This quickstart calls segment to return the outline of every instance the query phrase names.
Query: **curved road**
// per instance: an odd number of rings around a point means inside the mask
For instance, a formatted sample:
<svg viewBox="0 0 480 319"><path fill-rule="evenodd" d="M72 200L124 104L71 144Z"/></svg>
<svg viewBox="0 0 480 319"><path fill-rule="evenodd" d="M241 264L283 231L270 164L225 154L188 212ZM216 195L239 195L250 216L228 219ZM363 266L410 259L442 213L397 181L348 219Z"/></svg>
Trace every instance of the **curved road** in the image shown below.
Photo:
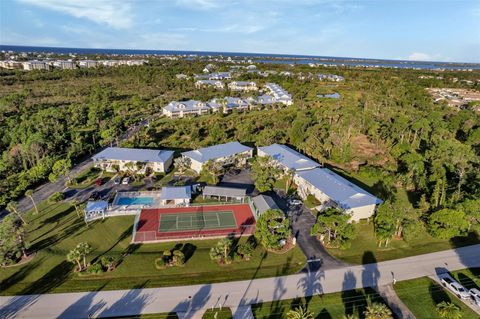
<svg viewBox="0 0 480 319"><path fill-rule="evenodd" d="M98 317L107 316L114 317L153 313L178 312L184 313L184 318L192 318L197 310L202 310L220 305L234 309L245 309L245 306L258 303L326 293L338 292L357 288L381 286L390 284L394 276L397 281L406 280L426 276L434 276L437 272L449 271L480 266L480 244L472 246L366 265L350 266L322 271L303 273L289 276L200 285L159 288L91 292L0 297L0 318L86 318L90 316Z"/></svg>

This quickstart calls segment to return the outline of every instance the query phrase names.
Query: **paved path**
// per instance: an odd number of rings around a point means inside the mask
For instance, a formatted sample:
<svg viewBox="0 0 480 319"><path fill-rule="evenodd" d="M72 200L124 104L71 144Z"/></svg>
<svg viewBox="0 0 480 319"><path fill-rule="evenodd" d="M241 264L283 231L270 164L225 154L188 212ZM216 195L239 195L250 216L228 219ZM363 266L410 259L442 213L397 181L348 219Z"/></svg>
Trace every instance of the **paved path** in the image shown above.
<svg viewBox="0 0 480 319"><path fill-rule="evenodd" d="M246 305L248 306L232 307L231 310L233 319L254 319L254 316L250 305Z"/></svg>
<svg viewBox="0 0 480 319"><path fill-rule="evenodd" d="M376 289L396 316L397 318L408 319L413 319L417 318L414 315L398 296L395 291L392 284L381 286L376 288Z"/></svg>
<svg viewBox="0 0 480 319"><path fill-rule="evenodd" d="M399 281L437 274L439 268L446 268L450 271L472 267L480 267L480 244L466 247L372 264L345 267L323 271L303 273L287 276L231 282L175 287L107 291L76 293L0 297L0 318L84 318L89 315L114 317L152 313L187 312L210 308L220 301L225 308L241 307L262 302L350 290L365 287L376 287L390 284L393 276Z"/></svg>

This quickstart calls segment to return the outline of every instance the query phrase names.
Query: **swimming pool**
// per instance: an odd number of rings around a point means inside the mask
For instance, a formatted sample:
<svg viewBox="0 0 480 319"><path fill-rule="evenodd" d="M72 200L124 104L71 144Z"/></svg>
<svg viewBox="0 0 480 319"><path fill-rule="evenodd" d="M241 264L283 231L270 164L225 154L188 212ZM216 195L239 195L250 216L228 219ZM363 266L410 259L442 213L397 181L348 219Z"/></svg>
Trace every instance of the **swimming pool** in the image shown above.
<svg viewBox="0 0 480 319"><path fill-rule="evenodd" d="M154 201L154 198L152 197L122 197L118 199L117 204L120 205L152 205Z"/></svg>

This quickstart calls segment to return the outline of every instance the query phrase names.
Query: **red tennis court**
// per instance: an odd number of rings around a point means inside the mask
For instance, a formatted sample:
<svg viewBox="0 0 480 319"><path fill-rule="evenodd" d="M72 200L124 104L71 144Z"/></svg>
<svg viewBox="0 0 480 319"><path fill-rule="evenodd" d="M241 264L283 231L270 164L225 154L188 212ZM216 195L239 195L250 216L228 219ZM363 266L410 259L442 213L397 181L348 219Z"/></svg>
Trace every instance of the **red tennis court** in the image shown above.
<svg viewBox="0 0 480 319"><path fill-rule="evenodd" d="M188 239L195 238L200 239L206 237L220 237L230 235L239 236L244 234L248 235L252 234L255 228L255 219L249 205L247 204L236 204L232 205L212 205L170 208L143 209L140 214L135 226L134 242L143 242L166 241L180 239Z"/></svg>

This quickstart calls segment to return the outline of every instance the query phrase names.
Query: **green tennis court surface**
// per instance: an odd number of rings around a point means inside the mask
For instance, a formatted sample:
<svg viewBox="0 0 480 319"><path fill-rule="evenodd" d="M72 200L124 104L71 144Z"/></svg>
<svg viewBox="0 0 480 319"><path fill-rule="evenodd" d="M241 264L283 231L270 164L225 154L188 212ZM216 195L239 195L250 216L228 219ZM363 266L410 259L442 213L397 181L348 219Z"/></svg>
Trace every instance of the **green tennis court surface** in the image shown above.
<svg viewBox="0 0 480 319"><path fill-rule="evenodd" d="M160 215L159 232L191 231L196 230L222 229L231 228L236 228L237 226L233 211L218 211L216 212L206 212L184 213L173 214L169 213Z"/></svg>

